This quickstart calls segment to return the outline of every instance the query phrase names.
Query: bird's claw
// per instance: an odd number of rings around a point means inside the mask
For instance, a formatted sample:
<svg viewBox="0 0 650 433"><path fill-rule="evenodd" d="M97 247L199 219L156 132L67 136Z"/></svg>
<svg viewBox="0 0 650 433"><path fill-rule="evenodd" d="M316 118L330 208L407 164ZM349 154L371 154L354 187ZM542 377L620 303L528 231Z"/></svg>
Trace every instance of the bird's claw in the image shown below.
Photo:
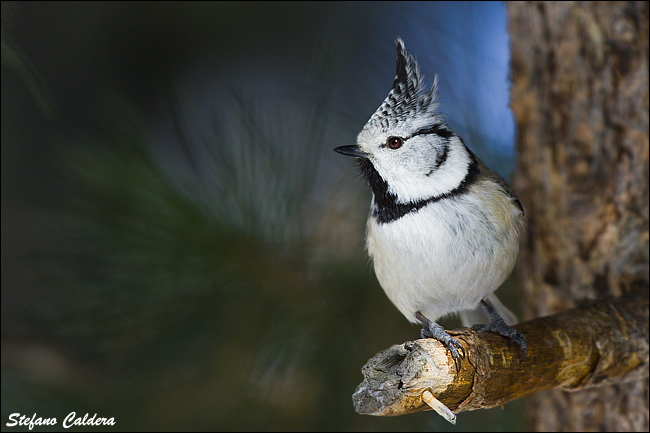
<svg viewBox="0 0 650 433"><path fill-rule="evenodd" d="M489 324L476 324L471 327L472 330L496 333L509 339L510 343L516 343L520 346L522 353L521 361L525 360L527 353L527 344L526 337L513 328L508 326L502 321L493 321Z"/></svg>
<svg viewBox="0 0 650 433"><path fill-rule="evenodd" d="M424 326L420 332L420 338L434 338L442 343L450 353L455 364L457 371L460 371L461 367L461 361L466 355L464 348L458 340L452 337L441 326L436 323L431 321L425 322L423 320Z"/></svg>
<svg viewBox="0 0 650 433"><path fill-rule="evenodd" d="M461 359L465 358L466 354L463 347L457 339L450 337L449 341L443 343L448 348L446 349L450 352L456 366L457 371L460 371L461 367Z"/></svg>

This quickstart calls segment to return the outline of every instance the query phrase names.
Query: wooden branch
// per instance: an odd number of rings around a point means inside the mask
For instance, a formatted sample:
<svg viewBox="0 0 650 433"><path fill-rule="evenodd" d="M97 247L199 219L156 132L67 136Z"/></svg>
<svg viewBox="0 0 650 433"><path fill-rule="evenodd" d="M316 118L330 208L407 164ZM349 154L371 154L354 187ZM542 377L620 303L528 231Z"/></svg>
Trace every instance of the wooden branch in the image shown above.
<svg viewBox="0 0 650 433"><path fill-rule="evenodd" d="M366 363L362 370L364 379L353 395L355 410L362 414L388 416L406 414L432 408L424 401L433 398L455 413L500 405L533 392L551 388L570 390L631 381L647 378L649 369L648 320L648 290L644 289L618 298L595 302L555 315L524 322L514 327L527 337L528 351L526 359L522 362L520 348L495 333L473 331L467 328L449 332L463 344L467 355L459 373L445 347L435 339L425 339L406 342L378 353ZM452 423L456 417L439 412Z"/></svg>

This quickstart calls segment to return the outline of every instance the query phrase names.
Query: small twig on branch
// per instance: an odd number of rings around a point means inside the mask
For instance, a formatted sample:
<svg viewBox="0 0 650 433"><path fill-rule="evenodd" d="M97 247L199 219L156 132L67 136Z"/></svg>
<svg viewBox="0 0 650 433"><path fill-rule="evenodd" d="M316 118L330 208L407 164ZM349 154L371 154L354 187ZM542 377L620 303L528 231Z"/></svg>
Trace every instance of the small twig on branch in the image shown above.
<svg viewBox="0 0 650 433"><path fill-rule="evenodd" d="M435 339L421 339L394 346L377 354L367 362L362 371L364 379L353 395L355 410L362 414L389 416L405 414L433 408L451 422L455 424L455 413L500 405L533 392L551 388L571 390L643 379L648 377L649 356L648 335L648 292L646 288L616 299L601 300L558 314L518 324L514 327L526 336L528 344L528 355L522 362L519 347L496 334L462 329L449 332L463 344L467 355L459 372L444 346ZM435 407L439 403L447 408Z"/></svg>

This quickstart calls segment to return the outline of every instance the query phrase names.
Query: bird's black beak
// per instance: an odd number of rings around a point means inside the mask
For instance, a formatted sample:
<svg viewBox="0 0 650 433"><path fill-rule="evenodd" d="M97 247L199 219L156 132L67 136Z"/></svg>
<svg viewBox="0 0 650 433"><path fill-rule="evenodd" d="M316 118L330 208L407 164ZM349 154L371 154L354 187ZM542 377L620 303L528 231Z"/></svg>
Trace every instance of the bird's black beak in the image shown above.
<svg viewBox="0 0 650 433"><path fill-rule="evenodd" d="M349 145L347 146L341 146L334 149L333 150L338 153L348 156L350 156L367 159L368 158L368 154L360 150L359 146L355 145Z"/></svg>

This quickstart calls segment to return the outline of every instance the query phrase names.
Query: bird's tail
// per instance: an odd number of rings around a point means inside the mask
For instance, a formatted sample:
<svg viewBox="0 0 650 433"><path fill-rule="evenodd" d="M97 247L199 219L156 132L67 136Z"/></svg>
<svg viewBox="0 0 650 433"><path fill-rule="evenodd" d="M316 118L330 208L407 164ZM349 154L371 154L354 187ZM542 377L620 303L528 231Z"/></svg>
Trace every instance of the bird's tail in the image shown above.
<svg viewBox="0 0 650 433"><path fill-rule="evenodd" d="M476 309L462 311L458 314L462 322L463 326L469 327L475 324L485 324L490 323L490 318L485 309L479 305ZM501 302L494 293L493 293L483 298L503 319L507 325L511 326L517 323L517 317L503 304Z"/></svg>

